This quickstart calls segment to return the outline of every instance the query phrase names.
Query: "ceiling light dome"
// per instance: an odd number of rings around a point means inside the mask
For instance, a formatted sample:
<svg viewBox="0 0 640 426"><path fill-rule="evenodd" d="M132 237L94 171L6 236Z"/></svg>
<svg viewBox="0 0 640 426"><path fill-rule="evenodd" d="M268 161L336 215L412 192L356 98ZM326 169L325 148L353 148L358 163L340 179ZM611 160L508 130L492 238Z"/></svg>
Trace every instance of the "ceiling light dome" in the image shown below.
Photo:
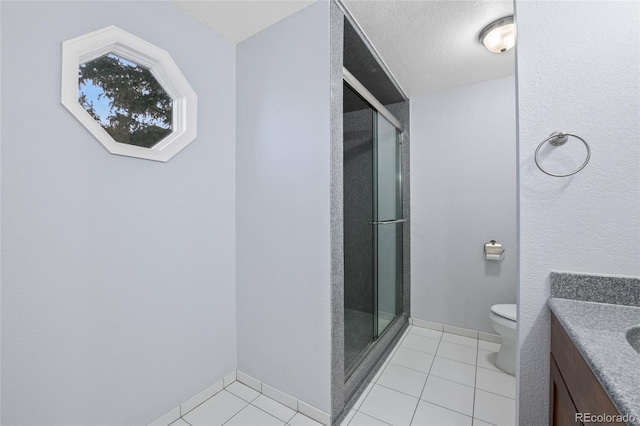
<svg viewBox="0 0 640 426"><path fill-rule="evenodd" d="M512 48L515 44L515 28L513 15L511 15L500 19L490 24L480 32L479 39L485 46L488 50L494 53L503 53Z"/></svg>

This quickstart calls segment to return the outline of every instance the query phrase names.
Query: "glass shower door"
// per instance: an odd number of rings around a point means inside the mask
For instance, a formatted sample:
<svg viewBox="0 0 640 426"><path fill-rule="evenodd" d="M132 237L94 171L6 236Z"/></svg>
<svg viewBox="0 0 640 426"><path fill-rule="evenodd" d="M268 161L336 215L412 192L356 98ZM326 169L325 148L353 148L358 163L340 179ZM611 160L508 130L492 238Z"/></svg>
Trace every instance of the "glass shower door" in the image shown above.
<svg viewBox="0 0 640 426"><path fill-rule="evenodd" d="M372 221L374 206L373 200L374 148L375 110L353 90L345 84L343 88L344 109L343 120L343 158L344 164L343 177L344 205L343 209L344 219L344 293L345 371L351 371L356 367L376 338L374 319L375 315L374 294L374 241Z"/></svg>
<svg viewBox="0 0 640 426"><path fill-rule="evenodd" d="M403 310L402 241L403 224L402 213L400 131L364 97L351 86L345 83L343 87L343 154L344 276L344 346L345 376L349 377L374 346L377 339Z"/></svg>
<svg viewBox="0 0 640 426"><path fill-rule="evenodd" d="M402 239L403 229L401 181L401 165L400 132L381 113L376 113L375 121L374 168L374 290L376 311L375 320L375 326L376 336L380 335L402 310L403 306L403 278Z"/></svg>

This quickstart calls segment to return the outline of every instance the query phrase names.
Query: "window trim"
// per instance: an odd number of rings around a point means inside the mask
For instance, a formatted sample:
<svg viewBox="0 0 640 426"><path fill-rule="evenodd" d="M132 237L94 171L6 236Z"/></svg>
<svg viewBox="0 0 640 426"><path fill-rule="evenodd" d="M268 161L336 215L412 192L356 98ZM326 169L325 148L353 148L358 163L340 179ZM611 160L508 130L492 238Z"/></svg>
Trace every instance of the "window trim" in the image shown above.
<svg viewBox="0 0 640 426"><path fill-rule="evenodd" d="M110 26L63 42L62 49L62 67L61 102L82 125L112 154L166 162L197 138L197 98L196 94L169 54L164 50L114 26ZM148 68L173 100L172 132L153 147L147 148L116 142L84 109L78 101L78 70L80 65L109 53L111 53Z"/></svg>

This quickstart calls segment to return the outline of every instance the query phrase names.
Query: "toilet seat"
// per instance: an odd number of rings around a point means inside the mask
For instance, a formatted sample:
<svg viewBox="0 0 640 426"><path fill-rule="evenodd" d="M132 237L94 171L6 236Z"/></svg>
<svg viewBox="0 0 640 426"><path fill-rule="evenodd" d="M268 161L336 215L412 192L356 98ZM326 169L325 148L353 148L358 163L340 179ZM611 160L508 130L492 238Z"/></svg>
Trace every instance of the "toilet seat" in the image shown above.
<svg viewBox="0 0 640 426"><path fill-rule="evenodd" d="M516 322L517 316L516 304L496 304L491 307L491 311L496 315L508 320Z"/></svg>

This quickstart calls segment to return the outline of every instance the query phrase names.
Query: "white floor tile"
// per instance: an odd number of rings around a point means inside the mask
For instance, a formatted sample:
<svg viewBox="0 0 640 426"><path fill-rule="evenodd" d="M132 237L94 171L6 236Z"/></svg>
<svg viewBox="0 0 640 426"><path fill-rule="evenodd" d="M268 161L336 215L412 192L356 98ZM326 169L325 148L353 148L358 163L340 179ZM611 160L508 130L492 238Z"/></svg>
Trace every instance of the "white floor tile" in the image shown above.
<svg viewBox="0 0 640 426"><path fill-rule="evenodd" d="M479 340L478 344L478 348L484 350L494 352L499 352L501 345L501 344L490 342L487 341Z"/></svg>
<svg viewBox="0 0 640 426"><path fill-rule="evenodd" d="M253 405L265 411L275 417L287 423L296 413L295 411L288 407L274 400L263 395L259 395L256 399L252 401L252 405Z"/></svg>
<svg viewBox="0 0 640 426"><path fill-rule="evenodd" d="M384 371L376 383L398 391L419 398L427 378L427 374L423 373L394 364L388 364Z"/></svg>
<svg viewBox="0 0 640 426"><path fill-rule="evenodd" d="M178 419L178 420L170 424L170 426L189 426L189 424L182 419Z"/></svg>
<svg viewBox="0 0 640 426"><path fill-rule="evenodd" d="M473 387L475 386L475 371L476 367L465 363L436 356L433 363L430 374L442 378Z"/></svg>
<svg viewBox="0 0 640 426"><path fill-rule="evenodd" d="M248 405L226 423L225 426L284 426L286 423L251 405Z"/></svg>
<svg viewBox="0 0 640 426"><path fill-rule="evenodd" d="M473 421L473 426L495 426L490 423L488 423L476 418L474 418Z"/></svg>
<svg viewBox="0 0 640 426"><path fill-rule="evenodd" d="M389 424L379 420L365 414L361 412L357 412L349 424L349 426L368 426L387 425Z"/></svg>
<svg viewBox="0 0 640 426"><path fill-rule="evenodd" d="M472 418L459 413L424 401L420 401L411 425L428 426L472 426Z"/></svg>
<svg viewBox="0 0 640 426"><path fill-rule="evenodd" d="M474 417L498 426L515 426L515 400L478 389L477 388L475 398Z"/></svg>
<svg viewBox="0 0 640 426"><path fill-rule="evenodd" d="M381 386L375 385L359 410L365 414L393 425L408 425L410 422L418 402L418 399L396 391Z"/></svg>
<svg viewBox="0 0 640 426"><path fill-rule="evenodd" d="M478 368L476 375L476 388L501 395L510 398L515 399L515 389L516 385L514 376L504 372L481 368Z"/></svg>
<svg viewBox="0 0 640 426"><path fill-rule="evenodd" d="M497 371L501 371L497 366L496 368L495 361L497 356L497 352L493 352L485 350L479 349L478 351L477 366L479 367L491 369Z"/></svg>
<svg viewBox="0 0 640 426"><path fill-rule="evenodd" d="M420 327L412 327L409 331L409 333L419 335L421 336L440 340L444 332Z"/></svg>
<svg viewBox="0 0 640 426"><path fill-rule="evenodd" d="M441 340L449 342L476 348L478 347L478 339L444 332Z"/></svg>
<svg viewBox="0 0 640 426"><path fill-rule="evenodd" d="M289 425L294 426L323 426L322 424L300 413L296 413L292 419L288 422Z"/></svg>
<svg viewBox="0 0 640 426"><path fill-rule="evenodd" d="M260 393L248 386L238 381L235 381L224 389L243 399L248 402L251 402L260 395Z"/></svg>
<svg viewBox="0 0 640 426"><path fill-rule="evenodd" d="M350 422L353 418L356 415L357 411L352 409L345 417L341 424L341 426L348 426Z"/></svg>
<svg viewBox="0 0 640 426"><path fill-rule="evenodd" d="M402 342L401 347L404 347L412 349L431 354L435 354L439 343L439 340L421 336L414 334L409 333Z"/></svg>
<svg viewBox="0 0 640 426"><path fill-rule="evenodd" d="M247 402L228 392L223 390L194 409L183 417L191 426L200 426L221 425L227 421L241 410L249 404Z"/></svg>
<svg viewBox="0 0 640 426"><path fill-rule="evenodd" d="M476 365L477 357L477 348L458 344L443 340L441 341L436 354L438 356L451 359L473 365Z"/></svg>
<svg viewBox="0 0 640 426"><path fill-rule="evenodd" d="M473 416L474 392L474 388L434 376L430 376L427 380L426 385L422 394L421 399L446 408L469 416Z"/></svg>
<svg viewBox="0 0 640 426"><path fill-rule="evenodd" d="M399 347L391 361L391 363L415 370L425 373L429 373L434 357L433 355L407 348Z"/></svg>

